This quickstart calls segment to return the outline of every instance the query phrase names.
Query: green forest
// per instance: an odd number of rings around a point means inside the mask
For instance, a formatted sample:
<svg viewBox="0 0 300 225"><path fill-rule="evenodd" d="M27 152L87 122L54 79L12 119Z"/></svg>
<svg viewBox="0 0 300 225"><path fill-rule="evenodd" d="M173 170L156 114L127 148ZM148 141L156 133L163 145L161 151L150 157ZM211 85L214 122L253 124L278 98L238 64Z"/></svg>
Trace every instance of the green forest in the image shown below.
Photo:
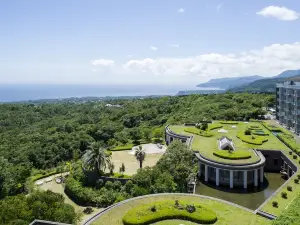
<svg viewBox="0 0 300 225"><path fill-rule="evenodd" d="M163 138L164 127L168 124L182 124L188 122L195 122L203 120L248 120L252 118L256 119L265 113L263 108L274 105L275 100L273 95L261 94L249 94L245 93L237 94L226 93L214 95L194 95L179 97L170 97L118 100L93 102L71 103L31 104L0 104L0 127L0 199L19 194L30 192L29 183L36 174L42 174L51 169L62 167L69 161L77 162L92 143L96 142L106 148L115 148L129 144ZM107 107L106 103L122 105L122 107Z"/></svg>

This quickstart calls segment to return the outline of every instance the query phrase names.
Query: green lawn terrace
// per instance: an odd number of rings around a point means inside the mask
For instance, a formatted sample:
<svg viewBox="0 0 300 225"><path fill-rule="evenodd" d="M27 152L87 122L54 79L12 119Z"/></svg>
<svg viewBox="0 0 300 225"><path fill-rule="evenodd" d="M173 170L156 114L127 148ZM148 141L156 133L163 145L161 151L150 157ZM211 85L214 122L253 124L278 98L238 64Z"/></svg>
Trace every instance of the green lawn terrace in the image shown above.
<svg viewBox="0 0 300 225"><path fill-rule="evenodd" d="M180 194L164 194L160 195L149 195L144 197L138 198L134 198L128 201L124 201L99 215L91 224L94 225L105 225L109 224L120 225L126 224L123 222L124 216L129 213L133 210L137 211L145 206L149 209L149 214L151 214L150 210L152 206L156 206L157 210L156 214L160 214L159 208L158 204L163 201L168 201L175 203L176 199L181 204L186 202L192 205L200 205L212 211L216 214L217 220L208 224L221 225L229 225L227 224L236 225L252 225L256 224L263 225L268 225L272 223L271 221L267 219L254 214L254 212L241 207L234 204L205 196L194 195ZM178 225L182 224L187 225L193 225L200 224L188 220L188 219L183 220L175 217L171 219L164 219L150 224L164 225ZM132 215L132 219L136 219L136 215ZM135 223L138 224L148 224L150 223L141 223Z"/></svg>
<svg viewBox="0 0 300 225"><path fill-rule="evenodd" d="M197 134L200 130L193 126L175 125L170 125L169 128L173 133L189 136L193 136L191 144L191 149L195 151L199 151L201 155L207 158L218 162L234 164L241 164L254 163L260 159L252 149L268 150L278 150L289 151L289 148L280 141L279 141L277 137L265 128L261 123L257 122L251 122L247 123L243 122L239 122L230 124L223 124L219 121L214 121L213 123L208 125L208 131L206 136L201 136ZM228 153L229 157L235 155L240 156L248 155L251 157L245 158L241 157L242 159L226 159L222 157L215 155L220 151L218 145L218 139L224 136L231 138L235 146L235 151L232 153ZM250 144L245 141L252 141L252 135L260 144ZM250 135L244 135L244 131L248 129L251 128L252 134ZM228 133L221 133L217 131L221 129L226 130ZM254 134L257 132L266 134L264 136ZM212 135L211 138L207 136Z"/></svg>

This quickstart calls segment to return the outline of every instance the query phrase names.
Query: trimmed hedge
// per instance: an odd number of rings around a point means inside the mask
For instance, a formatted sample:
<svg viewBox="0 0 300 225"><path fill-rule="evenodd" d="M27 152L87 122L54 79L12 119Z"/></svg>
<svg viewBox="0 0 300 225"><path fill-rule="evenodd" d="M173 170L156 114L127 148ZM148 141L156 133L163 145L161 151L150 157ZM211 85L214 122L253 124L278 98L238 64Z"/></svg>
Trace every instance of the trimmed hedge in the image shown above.
<svg viewBox="0 0 300 225"><path fill-rule="evenodd" d="M53 172L49 172L44 174L37 174L33 176L30 178L32 182L34 182L40 179L48 177L56 174L60 174L60 172L55 171L51 171Z"/></svg>
<svg viewBox="0 0 300 225"><path fill-rule="evenodd" d="M269 133L264 132L266 131L260 130L252 130L252 134L260 136L269 136Z"/></svg>
<svg viewBox="0 0 300 225"><path fill-rule="evenodd" d="M245 135L244 132L239 132L236 136L244 142L251 144L257 145L261 145L269 139L263 136L257 136L249 135Z"/></svg>
<svg viewBox="0 0 300 225"><path fill-rule="evenodd" d="M291 149L295 152L298 153L300 152L300 146L298 145L297 144L295 138L289 135L283 134L278 134L277 136L279 140L280 140Z"/></svg>
<svg viewBox="0 0 300 225"><path fill-rule="evenodd" d="M206 137L210 137L214 136L212 132L208 131L204 131L199 129L195 127L188 127L184 129L185 132L197 135Z"/></svg>
<svg viewBox="0 0 300 225"><path fill-rule="evenodd" d="M211 130L218 129L223 127L223 125L219 124L208 124L208 129Z"/></svg>
<svg viewBox="0 0 300 225"><path fill-rule="evenodd" d="M200 131L201 130L195 127L187 127L183 129L185 130L183 131L194 134L199 135Z"/></svg>
<svg viewBox="0 0 300 225"><path fill-rule="evenodd" d="M120 151L131 150L134 146L134 144L130 143L132 144L123 145L125 146L119 146L109 149L109 151Z"/></svg>
<svg viewBox="0 0 300 225"><path fill-rule="evenodd" d="M187 206L192 203L188 202L179 202L178 206L174 201L167 200L165 201L160 201L155 203L138 206L128 211L124 216L122 220L125 225L146 225L165 220L172 219L179 219L193 222L203 224L212 224L216 222L217 218L216 213L212 210L205 207L199 204L196 204L190 207L194 207L195 211L191 212L187 211Z"/></svg>
<svg viewBox="0 0 300 225"><path fill-rule="evenodd" d="M271 125L266 122L262 122L263 126L265 126L269 131L278 132L282 132L282 129L274 125Z"/></svg>
<svg viewBox="0 0 300 225"><path fill-rule="evenodd" d="M240 123L236 121L235 121L220 121L221 124L226 124L235 125Z"/></svg>
<svg viewBox="0 0 300 225"><path fill-rule="evenodd" d="M205 137L210 137L214 136L212 132L208 131L200 131L200 133L198 135Z"/></svg>
<svg viewBox="0 0 300 225"><path fill-rule="evenodd" d="M243 159L247 159L251 158L251 154L247 151L234 151L230 153L229 151L223 150L218 150L212 153L216 156L224 159L236 160Z"/></svg>

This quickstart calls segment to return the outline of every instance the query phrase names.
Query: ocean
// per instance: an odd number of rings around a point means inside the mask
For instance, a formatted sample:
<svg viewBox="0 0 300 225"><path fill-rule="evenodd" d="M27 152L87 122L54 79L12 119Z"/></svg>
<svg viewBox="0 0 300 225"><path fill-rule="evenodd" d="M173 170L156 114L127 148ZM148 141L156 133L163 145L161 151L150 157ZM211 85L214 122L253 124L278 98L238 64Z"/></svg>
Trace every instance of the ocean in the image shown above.
<svg viewBox="0 0 300 225"><path fill-rule="evenodd" d="M75 97L91 97L122 96L137 96L160 95L176 95L180 91L186 90L195 89L195 86L191 85L124 85L44 85L46 84L40 85L35 84L33 85L0 85L0 102L5 102L24 101L28 100L51 99L57 99Z"/></svg>

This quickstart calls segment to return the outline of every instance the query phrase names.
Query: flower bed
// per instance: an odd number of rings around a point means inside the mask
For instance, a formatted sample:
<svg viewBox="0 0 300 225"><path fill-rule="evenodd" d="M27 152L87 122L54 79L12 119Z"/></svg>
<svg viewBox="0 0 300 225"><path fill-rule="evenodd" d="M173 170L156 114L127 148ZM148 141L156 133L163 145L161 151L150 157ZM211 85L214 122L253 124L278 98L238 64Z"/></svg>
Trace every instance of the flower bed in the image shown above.
<svg viewBox="0 0 300 225"><path fill-rule="evenodd" d="M141 225L150 224L161 221L171 219L178 219L185 220L202 224L212 224L217 221L217 217L215 212L199 204L194 205L190 205L190 202L176 201L165 200L165 201L156 202L151 204L147 204L137 207L133 208L127 212L124 216L122 220L125 225Z"/></svg>
<svg viewBox="0 0 300 225"><path fill-rule="evenodd" d="M221 158L235 160L243 159L247 159L251 158L251 156L250 152L246 151L235 151L231 152L224 150L219 150L214 152L213 151L213 155L217 156Z"/></svg>

